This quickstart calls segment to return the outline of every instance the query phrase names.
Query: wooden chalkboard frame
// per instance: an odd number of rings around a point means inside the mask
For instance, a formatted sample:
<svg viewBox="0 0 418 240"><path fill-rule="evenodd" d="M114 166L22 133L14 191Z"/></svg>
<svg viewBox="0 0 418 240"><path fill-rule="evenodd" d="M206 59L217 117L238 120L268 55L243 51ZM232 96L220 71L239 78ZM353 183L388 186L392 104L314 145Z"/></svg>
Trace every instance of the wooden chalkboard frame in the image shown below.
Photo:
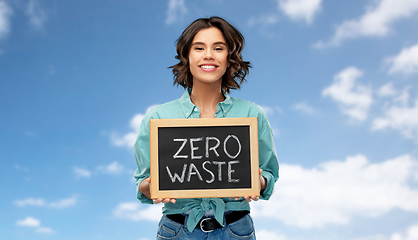
<svg viewBox="0 0 418 240"><path fill-rule="evenodd" d="M260 196L259 170L258 147L258 126L256 117L248 117L244 118L208 118L186 119L150 119L150 161L151 183L151 199L162 198L199 198L222 197ZM211 127L222 126L249 126L250 140L251 184L251 188L229 189L214 189L192 190L159 190L158 137L158 132L160 127L205 127L207 126Z"/></svg>

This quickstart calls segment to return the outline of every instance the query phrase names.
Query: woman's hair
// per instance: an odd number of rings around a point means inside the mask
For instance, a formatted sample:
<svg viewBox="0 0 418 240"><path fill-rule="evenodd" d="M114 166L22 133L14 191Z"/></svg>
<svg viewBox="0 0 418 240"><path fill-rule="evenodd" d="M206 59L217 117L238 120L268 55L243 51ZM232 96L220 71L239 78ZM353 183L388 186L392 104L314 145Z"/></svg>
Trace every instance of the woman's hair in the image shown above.
<svg viewBox="0 0 418 240"><path fill-rule="evenodd" d="M174 81L173 85L180 85L186 88L193 87L193 77L189 68L189 54L192 42L195 36L200 30L215 27L221 31L225 39L228 49L228 55L227 59L230 64L222 78L222 89L228 93L230 89L239 89L242 82L246 81L245 76L249 73L249 69L251 66L249 61L243 61L241 53L243 49L245 40L242 34L225 20L219 17L212 17L208 18L201 18L196 20L185 29L177 41L176 51L178 56L174 57L180 62L172 66L171 66L174 77L173 76Z"/></svg>

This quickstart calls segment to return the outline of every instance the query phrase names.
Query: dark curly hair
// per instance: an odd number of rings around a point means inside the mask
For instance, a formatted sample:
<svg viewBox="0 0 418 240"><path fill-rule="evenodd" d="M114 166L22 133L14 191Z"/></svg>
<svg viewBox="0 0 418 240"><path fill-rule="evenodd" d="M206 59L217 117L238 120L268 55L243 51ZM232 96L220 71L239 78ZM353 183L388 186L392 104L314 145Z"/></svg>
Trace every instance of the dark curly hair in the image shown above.
<svg viewBox="0 0 418 240"><path fill-rule="evenodd" d="M178 55L174 57L180 62L168 68L172 68L174 82L173 85L180 85L185 88L189 88L193 86L193 77L189 68L189 54L192 42L195 36L200 30L212 27L215 27L221 31L228 47L228 58L229 66L222 78L222 89L228 93L230 89L239 89L242 82L246 81L245 77L249 72L251 65L249 61L244 61L241 54L245 41L243 35L235 28L225 20L216 16L208 18L199 18L192 23L184 30L179 39L177 39L177 43L176 50Z"/></svg>

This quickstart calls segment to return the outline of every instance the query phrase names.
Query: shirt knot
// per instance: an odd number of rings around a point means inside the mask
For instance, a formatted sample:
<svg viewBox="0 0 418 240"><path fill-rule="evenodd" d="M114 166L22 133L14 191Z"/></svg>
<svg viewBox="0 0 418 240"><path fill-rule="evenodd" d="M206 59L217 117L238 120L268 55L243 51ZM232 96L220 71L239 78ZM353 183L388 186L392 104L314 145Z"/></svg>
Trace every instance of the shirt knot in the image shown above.
<svg viewBox="0 0 418 240"><path fill-rule="evenodd" d="M203 199L200 205L202 210L204 211L208 211L211 210L211 206L209 200L205 198L206 199Z"/></svg>
<svg viewBox="0 0 418 240"><path fill-rule="evenodd" d="M224 226L223 220L223 216L225 209L225 203L222 199L218 198L204 198L199 200L201 201L190 211L188 220L187 221L187 228L191 233L197 224L203 216L205 212L212 209L213 210L215 219L223 226Z"/></svg>

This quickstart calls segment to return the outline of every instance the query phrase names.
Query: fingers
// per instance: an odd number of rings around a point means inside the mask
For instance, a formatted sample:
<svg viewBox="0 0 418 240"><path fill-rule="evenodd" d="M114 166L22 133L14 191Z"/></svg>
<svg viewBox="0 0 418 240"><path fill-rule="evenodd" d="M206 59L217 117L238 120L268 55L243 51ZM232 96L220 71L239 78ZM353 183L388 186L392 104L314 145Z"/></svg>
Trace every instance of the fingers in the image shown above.
<svg viewBox="0 0 418 240"><path fill-rule="evenodd" d="M176 201L176 199L172 198L165 198L163 201L163 203L169 203L167 202L175 203Z"/></svg>
<svg viewBox="0 0 418 240"><path fill-rule="evenodd" d="M156 198L158 199L153 199L154 204L165 203L169 202L170 199L168 198L162 199L164 198Z"/></svg>
<svg viewBox="0 0 418 240"><path fill-rule="evenodd" d="M176 199L172 198L174 199L166 198L162 199L164 198L156 198L158 199L153 199L153 203L155 204L164 203L172 202L174 204L176 201Z"/></svg>
<svg viewBox="0 0 418 240"><path fill-rule="evenodd" d="M259 197L257 196L250 196L252 197L248 196L244 196L244 199L248 202L254 201L258 201L259 199Z"/></svg>

